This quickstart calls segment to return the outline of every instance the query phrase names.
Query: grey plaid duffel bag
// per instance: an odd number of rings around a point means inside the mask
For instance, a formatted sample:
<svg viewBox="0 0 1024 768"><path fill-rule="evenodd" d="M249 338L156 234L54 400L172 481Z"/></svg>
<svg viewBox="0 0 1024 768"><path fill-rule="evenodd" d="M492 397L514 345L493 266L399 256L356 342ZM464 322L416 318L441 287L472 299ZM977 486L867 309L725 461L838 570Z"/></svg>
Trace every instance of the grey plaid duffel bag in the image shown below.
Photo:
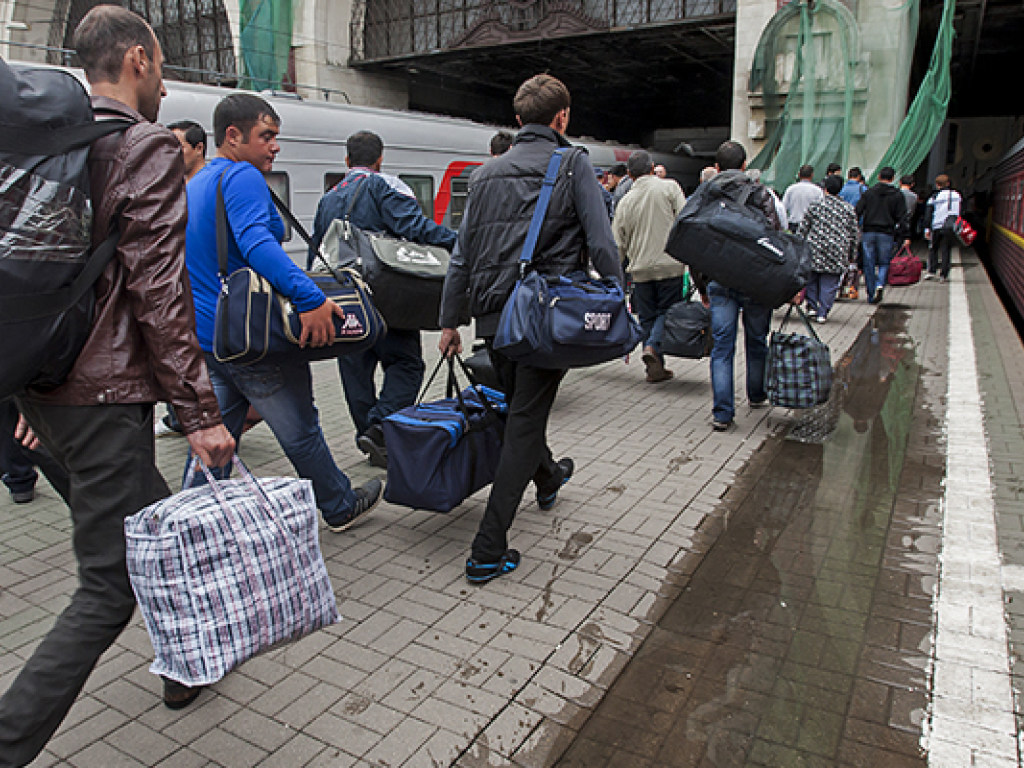
<svg viewBox="0 0 1024 768"><path fill-rule="evenodd" d="M188 686L209 685L219 680L234 667L277 644L295 640L338 621L336 602L319 546L316 503L310 481L292 478L254 478L236 456L234 460L243 477L218 482L203 466L209 484L186 490L148 506L125 520L128 573L156 655L150 671ZM194 464L183 485L190 486Z"/></svg>
<svg viewBox="0 0 1024 768"><path fill-rule="evenodd" d="M832 371L829 346L821 341L802 309L795 305L790 305L778 330L771 333L766 371L766 389L769 401L776 406L792 408L809 408L827 402L831 391ZM809 335L797 333L784 333L783 330L794 308L803 320Z"/></svg>

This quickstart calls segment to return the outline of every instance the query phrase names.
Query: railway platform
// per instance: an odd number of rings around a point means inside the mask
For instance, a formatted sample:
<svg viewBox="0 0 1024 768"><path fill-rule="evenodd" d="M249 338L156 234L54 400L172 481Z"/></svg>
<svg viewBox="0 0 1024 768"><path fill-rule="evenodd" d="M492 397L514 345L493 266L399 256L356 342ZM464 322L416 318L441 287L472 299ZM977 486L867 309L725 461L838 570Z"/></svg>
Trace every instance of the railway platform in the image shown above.
<svg viewBox="0 0 1024 768"><path fill-rule="evenodd" d="M673 380L648 385L639 358L569 373L557 399L549 432L555 454L573 456L577 471L551 512L541 512L527 492L510 540L524 555L518 571L480 588L467 585L462 570L487 491L445 516L382 504L362 525L341 535L322 530L322 545L343 621L243 665L178 713L161 705L159 679L148 672L153 650L138 617L100 662L79 700L34 767L194 766L565 767L786 766L1019 766L1021 668L1013 665L1024 647L1024 359L1020 341L974 252L963 250L948 281L888 288L881 306L843 300L817 332L831 347L837 377L830 403L812 410L750 409L740 390L734 427L721 433L711 430L709 362L672 360ZM0 689L4 689L67 601L76 581L67 509L42 480L34 503L19 506L0 498ZM356 449L335 366L317 362L313 373L322 423L336 459L357 483L376 474ZM242 439L241 455L257 475L292 474L267 426L259 425ZM158 440L159 467L173 484L187 454L183 439ZM424 351L435 360L436 334L424 334ZM736 382L744 379L740 344Z"/></svg>

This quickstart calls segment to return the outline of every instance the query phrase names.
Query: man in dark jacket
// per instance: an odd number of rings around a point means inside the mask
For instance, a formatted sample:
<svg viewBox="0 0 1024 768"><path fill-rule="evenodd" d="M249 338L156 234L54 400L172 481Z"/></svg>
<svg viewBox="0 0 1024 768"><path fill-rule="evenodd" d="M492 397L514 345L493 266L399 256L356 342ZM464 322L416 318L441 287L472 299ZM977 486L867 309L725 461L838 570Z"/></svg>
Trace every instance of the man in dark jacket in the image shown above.
<svg viewBox="0 0 1024 768"><path fill-rule="evenodd" d="M465 215L444 286L441 313L442 335L438 346L445 355L461 351L462 345L456 326L476 318L476 334L484 339L493 364L509 398L509 410L500 462L465 571L470 582L483 583L517 568L520 553L508 547L507 534L528 482L534 480L539 508L552 509L560 487L571 477L574 467L571 459L554 460L546 439L547 422L564 370L541 369L509 360L491 347L500 316L519 274L519 260L549 160L555 148L571 146L564 136L569 120L570 95L565 85L551 75L537 75L520 86L513 104L521 129L512 148L503 156L491 160L472 175ZM533 258L534 269L546 274L564 274L583 266L587 259L601 275L623 278L603 198L586 150L579 149L565 154Z"/></svg>
<svg viewBox="0 0 1024 768"><path fill-rule="evenodd" d="M361 131L348 138L346 144L348 172L343 180L325 195L318 206L308 261L311 266L321 242L332 222L349 214L351 224L366 231L383 232L416 243L441 246L450 251L454 246L457 233L424 217L416 199L399 179L381 174L383 143L380 137L370 131ZM339 370L350 413L356 430L357 444L374 466L387 467L387 456L381 423L388 415L415 403L424 372L420 331L389 327L386 335L371 348L359 354L342 356L338 360ZM384 378L380 394L376 392L374 377L378 364L383 368Z"/></svg>
<svg viewBox="0 0 1024 768"><path fill-rule="evenodd" d="M19 409L49 453L66 471L79 585L69 604L0 701L0 767L23 766L32 761L61 723L102 653L114 642L131 617L136 603L127 572L123 520L147 505L169 495L169 490L154 463L153 404L161 400L173 403L192 449L211 467L228 463L235 445L223 424L196 338L184 251L186 210L182 153L172 132L155 124L162 94L162 52L151 28L137 15L116 5L99 5L88 12L75 32L75 45L89 81L97 118L120 117L134 122L130 129L94 142L88 161L94 211L92 242L99 245L115 228L121 233L116 253L96 285L97 300L87 341L64 384L46 393L31 392L17 401Z"/></svg>
<svg viewBox="0 0 1024 768"><path fill-rule="evenodd" d="M892 167L886 166L879 170L879 181L862 195L856 205L856 212L861 222L865 285L869 303L878 303L882 300L889 266L897 236L904 239L904 244L909 247L909 225L904 197L894 185L895 172Z"/></svg>
<svg viewBox="0 0 1024 768"><path fill-rule="evenodd" d="M742 309L746 356L746 387L749 405L753 408L765 407L767 401L764 380L767 351L767 337L772 309L758 303L743 294L712 280L701 293L711 306L713 346L710 359L713 396L712 427L718 431L727 430L733 422L735 411L735 398L733 378L735 348L739 317ZM750 179L745 172L747 155L741 144L727 140L716 151L717 174L698 188L687 205L700 206L706 198L728 197L736 201L750 186L754 187L747 198L746 205L763 213L774 230L781 229L773 195L766 187Z"/></svg>

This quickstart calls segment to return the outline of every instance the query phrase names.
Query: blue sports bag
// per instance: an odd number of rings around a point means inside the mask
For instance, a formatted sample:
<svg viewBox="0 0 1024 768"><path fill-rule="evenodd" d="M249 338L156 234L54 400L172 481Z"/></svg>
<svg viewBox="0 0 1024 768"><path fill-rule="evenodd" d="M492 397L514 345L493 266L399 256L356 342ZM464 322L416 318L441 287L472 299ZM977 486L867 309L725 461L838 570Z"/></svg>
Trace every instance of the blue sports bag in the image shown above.
<svg viewBox="0 0 1024 768"><path fill-rule="evenodd" d="M449 366L446 398L424 403L422 393L417 404L403 409L385 418L382 424L388 455L387 482L383 496L388 502L412 508L448 513L473 493L493 481L500 457L507 405L504 393L475 383L459 392L455 371L455 361L469 374L460 358L454 357L439 361L423 390L424 394L445 361Z"/></svg>
<svg viewBox="0 0 1024 768"><path fill-rule="evenodd" d="M561 163L566 148L558 148L552 155L520 259L521 276L503 309L493 344L494 349L510 359L540 368L561 369L592 366L626 355L634 349L642 337L641 327L628 311L623 290L615 278L592 279L584 270L562 275L544 275L534 270L528 271Z"/></svg>

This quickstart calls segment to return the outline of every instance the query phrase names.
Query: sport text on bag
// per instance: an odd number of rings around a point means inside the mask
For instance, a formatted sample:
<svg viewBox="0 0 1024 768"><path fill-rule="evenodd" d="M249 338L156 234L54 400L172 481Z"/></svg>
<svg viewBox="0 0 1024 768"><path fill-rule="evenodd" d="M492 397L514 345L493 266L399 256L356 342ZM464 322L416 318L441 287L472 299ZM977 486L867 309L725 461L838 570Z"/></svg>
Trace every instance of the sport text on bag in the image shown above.
<svg viewBox="0 0 1024 768"><path fill-rule="evenodd" d="M33 388L44 391L60 386L70 371L90 333L95 300L93 285L117 250L118 233L113 232L94 251L91 246L93 213L89 187L88 155L91 143L102 136L129 128L131 120L95 120L88 94L77 79L62 70L9 65L0 58L0 179L0 360L0 401Z"/></svg>

